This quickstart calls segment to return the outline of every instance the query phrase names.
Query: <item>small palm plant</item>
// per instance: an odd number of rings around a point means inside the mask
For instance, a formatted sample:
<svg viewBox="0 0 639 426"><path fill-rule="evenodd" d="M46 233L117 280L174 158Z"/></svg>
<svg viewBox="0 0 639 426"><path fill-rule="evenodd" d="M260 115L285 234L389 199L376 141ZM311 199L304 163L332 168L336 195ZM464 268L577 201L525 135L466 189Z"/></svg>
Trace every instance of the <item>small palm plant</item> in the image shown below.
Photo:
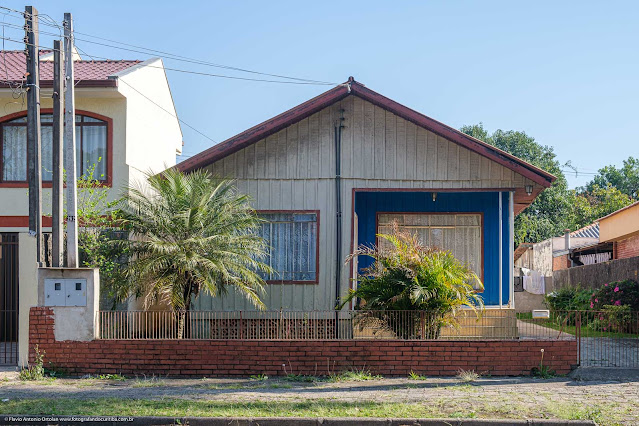
<svg viewBox="0 0 639 426"><path fill-rule="evenodd" d="M213 296L226 294L230 286L238 291L257 307L262 308L263 304L260 298L264 283L258 271L271 272L269 267L260 261L267 256L267 244L256 231L261 225L261 221L251 207L247 196L238 194L231 181L215 178L206 171L196 171L186 175L170 169L161 174L148 176L148 187L131 187L122 203L119 215L120 225L130 232L130 240L115 242L128 245L130 260L125 269L129 294L146 297L147 302L166 302L178 313L178 337L189 337L189 323L188 314L193 298L203 291Z"/></svg>
<svg viewBox="0 0 639 426"><path fill-rule="evenodd" d="M361 246L347 259L348 263L356 256L368 256L375 262L358 277L357 289L351 291L341 306L355 299L357 300L356 308L363 311L359 318L361 327L371 320L383 323L400 338L438 338L443 326L459 326L455 314L463 307L468 307L479 317L483 309L483 299L476 293L476 288L484 288L479 279L468 266L454 257L451 252L422 246L415 235L403 231L395 224L391 235L379 234L378 238L384 243L376 246ZM395 311L423 311L420 315L402 315Z"/></svg>

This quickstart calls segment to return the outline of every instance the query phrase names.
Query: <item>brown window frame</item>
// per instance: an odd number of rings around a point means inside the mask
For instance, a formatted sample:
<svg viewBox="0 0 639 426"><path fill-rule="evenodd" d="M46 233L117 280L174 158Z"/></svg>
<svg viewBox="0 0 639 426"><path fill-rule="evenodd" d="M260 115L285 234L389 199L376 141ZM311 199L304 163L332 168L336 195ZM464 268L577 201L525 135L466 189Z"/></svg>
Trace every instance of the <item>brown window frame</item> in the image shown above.
<svg viewBox="0 0 639 426"><path fill-rule="evenodd" d="M101 123L95 122L84 122L84 117L80 122L76 122L75 125L81 127L106 127L106 155L104 160L106 163L106 176L102 179L97 179L103 187L112 187L112 168L113 146L112 133L113 135L113 120L108 117L88 111L82 110L76 110L76 116L87 117L97 119L102 121ZM21 118L26 117L27 111L16 112L0 118L0 188L5 187L25 188L28 187L28 181L5 181L2 179L4 166L3 161L3 134L5 126L22 126L26 127L26 123L19 123L11 124L10 121ZM79 132L80 136L79 144L80 148L80 161L82 161L82 132ZM53 182L43 180L41 185L45 188L50 188ZM52 109L42 109L40 114L53 114ZM41 123L42 126L52 126L52 122ZM76 148L79 142L76 138Z"/></svg>
<svg viewBox="0 0 639 426"><path fill-rule="evenodd" d="M320 270L320 220L320 210L292 210L281 209L277 210L255 210L258 216L261 214L276 214L280 213L293 214L297 213L302 214L316 214L316 233L317 235L315 244L316 258L316 263L315 280L266 280L267 284L271 285L302 284L315 285L319 284Z"/></svg>

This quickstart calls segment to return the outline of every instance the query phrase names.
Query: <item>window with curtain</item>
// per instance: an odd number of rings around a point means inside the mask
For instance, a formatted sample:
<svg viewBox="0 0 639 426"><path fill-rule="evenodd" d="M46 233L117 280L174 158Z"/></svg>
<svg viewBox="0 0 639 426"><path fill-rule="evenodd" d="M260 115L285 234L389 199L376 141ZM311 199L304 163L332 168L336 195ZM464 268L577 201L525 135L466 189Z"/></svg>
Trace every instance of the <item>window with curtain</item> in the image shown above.
<svg viewBox="0 0 639 426"><path fill-rule="evenodd" d="M260 230L260 234L266 241L269 247L268 258L264 261L274 269L274 274L262 273L262 278L267 281L278 282L317 282L318 224L318 218L316 213L304 212L278 212L276 213L259 213L260 217L265 220Z"/></svg>
<svg viewBox="0 0 639 426"><path fill-rule="evenodd" d="M392 213L378 215L378 233L388 234L392 232L393 223L396 222L400 229L415 235L423 246L435 247L449 251L459 260L469 265L481 280L482 278L482 223L481 214L439 214L417 213ZM380 245L389 244L383 240L379 240Z"/></svg>
<svg viewBox="0 0 639 426"><path fill-rule="evenodd" d="M76 115L75 135L76 139L76 167L78 176L86 176L93 170L93 178L100 181L107 181L107 122L83 115ZM0 182L27 182L27 154L26 117L21 117L10 121L0 123L1 143ZM52 181L52 141L53 137L52 114L41 114L41 145L42 181Z"/></svg>

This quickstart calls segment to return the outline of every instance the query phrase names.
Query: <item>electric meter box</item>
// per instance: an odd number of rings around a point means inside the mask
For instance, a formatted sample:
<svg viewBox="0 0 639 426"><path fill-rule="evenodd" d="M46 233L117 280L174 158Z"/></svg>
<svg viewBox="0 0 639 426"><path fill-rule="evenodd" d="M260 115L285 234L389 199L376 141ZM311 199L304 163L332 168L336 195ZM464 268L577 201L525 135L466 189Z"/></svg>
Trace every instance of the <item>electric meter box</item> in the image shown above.
<svg viewBox="0 0 639 426"><path fill-rule="evenodd" d="M54 279L45 279L45 301L45 306L87 306L87 279Z"/></svg>

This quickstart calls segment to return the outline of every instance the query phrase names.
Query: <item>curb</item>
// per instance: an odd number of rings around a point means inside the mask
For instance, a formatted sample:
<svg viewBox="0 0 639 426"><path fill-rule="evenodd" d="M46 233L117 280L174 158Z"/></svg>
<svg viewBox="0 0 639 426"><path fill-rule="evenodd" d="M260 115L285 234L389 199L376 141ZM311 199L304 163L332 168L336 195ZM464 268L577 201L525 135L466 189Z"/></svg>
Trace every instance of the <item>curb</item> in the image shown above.
<svg viewBox="0 0 639 426"><path fill-rule="evenodd" d="M282 417L260 418L211 418L201 417L191 418L157 417L65 416L4 415L0 417L0 425L22 425L26 424L47 425L119 425L151 426L162 425L214 426L383 426L485 426L489 425L516 426L583 426L596 426L596 422L581 420L552 420L538 419L524 420L502 419L397 419L375 418L300 418Z"/></svg>

